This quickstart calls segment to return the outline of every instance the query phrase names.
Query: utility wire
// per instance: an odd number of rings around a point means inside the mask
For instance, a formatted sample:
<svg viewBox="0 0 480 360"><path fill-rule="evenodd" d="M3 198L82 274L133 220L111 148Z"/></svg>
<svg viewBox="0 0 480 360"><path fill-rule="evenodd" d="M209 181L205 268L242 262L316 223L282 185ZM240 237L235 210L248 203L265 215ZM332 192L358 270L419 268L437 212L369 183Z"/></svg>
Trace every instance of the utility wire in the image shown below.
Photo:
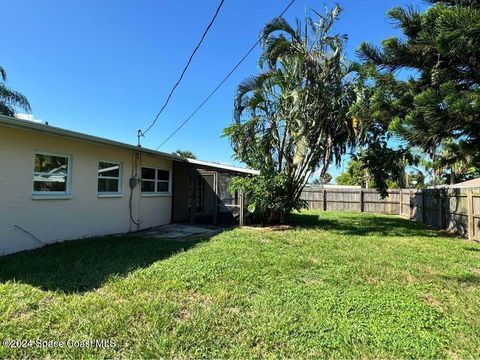
<svg viewBox="0 0 480 360"><path fill-rule="evenodd" d="M187 122L191 120L194 116L210 99L218 90L229 78L243 62L251 53L261 41L261 37L254 43L240 60L215 88L191 114L170 134L155 150L157 150L161 147L175 135ZM283 16L293 4L297 0L291 0L284 10L275 18L277 19Z"/></svg>
<svg viewBox="0 0 480 360"><path fill-rule="evenodd" d="M175 84L171 90L165 102L156 116L154 120L145 131L141 132L141 135L145 135L155 124L165 108L168 104L173 94L183 78L192 61L194 56L198 50L216 19L222 7L225 0L221 0L212 19L203 33L198 43L194 49L187 62L180 76Z"/></svg>

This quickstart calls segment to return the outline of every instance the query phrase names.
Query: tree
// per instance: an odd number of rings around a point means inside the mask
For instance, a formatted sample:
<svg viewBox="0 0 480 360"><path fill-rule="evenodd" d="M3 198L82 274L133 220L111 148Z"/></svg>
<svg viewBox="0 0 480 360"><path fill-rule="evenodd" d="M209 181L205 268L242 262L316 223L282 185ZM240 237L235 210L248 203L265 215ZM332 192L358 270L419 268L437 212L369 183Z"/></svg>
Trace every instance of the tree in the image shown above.
<svg viewBox="0 0 480 360"><path fill-rule="evenodd" d="M407 188L407 178L406 169L408 165L417 165L419 160L410 150L402 147L395 149L391 149L385 140L379 140L370 143L368 148L358 157L361 162L364 169L368 171L370 180L372 184L381 194L382 198L388 195L387 189L396 188Z"/></svg>
<svg viewBox="0 0 480 360"><path fill-rule="evenodd" d="M336 180L337 184L342 185L355 185L370 188L374 187L380 192L382 197L386 197L388 194L387 190L395 188L407 188L407 176L406 169L408 165L414 164L418 164L418 158L408 150L401 147L397 149L390 149L387 145L386 140L376 140L378 141L370 143L369 147L359 152L359 154L353 156L347 167L346 171L339 175Z"/></svg>
<svg viewBox="0 0 480 360"><path fill-rule="evenodd" d="M176 155L182 157L182 158L197 159L196 155L191 151L187 150L181 150L179 149L174 152L171 154Z"/></svg>
<svg viewBox="0 0 480 360"><path fill-rule="evenodd" d="M397 81L392 73L381 72L374 66L367 62L360 66L356 84L356 90L357 98L350 111L355 120L355 129L357 136L358 150L354 158L359 161L362 167L368 175L367 185L374 185L383 198L388 195L387 189L394 187L405 187L407 178L406 171L407 167L418 163L420 157L409 149L402 146L394 148L390 146L391 140L395 138L395 134L389 129L392 119L398 114L398 110L391 102L405 93L406 89L403 83ZM401 106L395 102L394 105Z"/></svg>
<svg viewBox="0 0 480 360"><path fill-rule="evenodd" d="M351 119L348 115L348 110L355 98L352 74L354 67L344 59L345 35L331 34L332 27L341 10L338 6L320 15L317 22L307 17L304 23L297 19L295 28L282 18L277 18L268 23L261 32L261 43L263 50L259 63L261 71L259 75L248 78L238 86L234 104L234 122L223 132L229 138L236 157L249 166L260 170L262 175L253 182L240 179L234 183L236 188L248 192L250 196L249 208L265 223L283 222L291 211L301 206L300 194L314 170L320 167L320 176L325 175L329 166L333 161L339 163L348 146L354 144L355 138ZM264 198L272 199L276 203L264 202Z"/></svg>
<svg viewBox="0 0 480 360"><path fill-rule="evenodd" d="M480 168L475 166L475 161L472 156L470 151L467 149L462 149L462 144L460 144L446 140L442 146L438 159L434 164L437 170L441 175L445 183L449 183L451 185L480 176Z"/></svg>
<svg viewBox="0 0 480 360"><path fill-rule="evenodd" d="M416 170L417 171L413 171L408 175L408 179L409 187L411 187L412 186L416 188L421 189L425 187L425 177L422 171Z"/></svg>
<svg viewBox="0 0 480 360"><path fill-rule="evenodd" d="M429 156L434 166L433 181L438 182L439 165L451 166L452 180L458 173L453 167L453 163L464 162L468 158L468 168L480 168L480 78L480 3L475 0L429 0L433 5L422 14L411 7L405 8L398 7L391 10L388 15L402 31L404 35L402 39L396 37L384 40L380 49L370 44L363 43L358 52L361 58L365 61L363 82L361 86L363 99L364 110L357 109L360 119L366 123L366 128L380 128L383 134L394 134L407 141L409 147L418 147ZM411 75L406 81L396 76L398 70L408 70ZM454 146L455 151L449 151Z"/></svg>
<svg viewBox="0 0 480 360"><path fill-rule="evenodd" d="M357 160L351 160L348 164L346 170L339 175L336 179L336 183L340 185L352 185L366 187L367 181L367 175L365 170L361 162Z"/></svg>
<svg viewBox="0 0 480 360"><path fill-rule="evenodd" d="M4 115L14 117L15 115L15 109L19 108L27 112L31 111L30 105L28 101L24 95L11 89L6 85L7 77L5 70L0 66L0 115Z"/></svg>
<svg viewBox="0 0 480 360"><path fill-rule="evenodd" d="M328 172L323 175L323 176L316 178L312 181L312 184L316 184L319 185L324 184L328 184L331 182L332 178L331 174L328 173Z"/></svg>

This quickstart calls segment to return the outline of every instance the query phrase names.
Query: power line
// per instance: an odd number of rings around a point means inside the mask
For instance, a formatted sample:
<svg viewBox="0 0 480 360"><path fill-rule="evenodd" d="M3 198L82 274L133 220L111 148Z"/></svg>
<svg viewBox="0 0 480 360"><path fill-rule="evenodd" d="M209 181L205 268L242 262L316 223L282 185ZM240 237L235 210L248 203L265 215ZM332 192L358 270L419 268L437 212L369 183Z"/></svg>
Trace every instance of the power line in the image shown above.
<svg viewBox="0 0 480 360"><path fill-rule="evenodd" d="M165 102L156 116L154 120L145 131L141 132L140 130L139 134L144 135L154 126L158 119L161 114L168 104L173 94L178 86L182 80L186 72L190 65L195 54L201 45L210 29L215 21L222 7L225 0L221 0L212 19L203 33L198 43L194 49L187 62L180 76L175 84L171 90Z"/></svg>
<svg viewBox="0 0 480 360"><path fill-rule="evenodd" d="M251 53L261 41L261 37L254 43L240 60L215 88L191 114L170 134L155 150L157 150L161 147L177 133L187 122L191 120L194 116L210 99L218 90L228 79ZM283 16L293 4L297 0L291 0L284 10L275 18L277 19Z"/></svg>

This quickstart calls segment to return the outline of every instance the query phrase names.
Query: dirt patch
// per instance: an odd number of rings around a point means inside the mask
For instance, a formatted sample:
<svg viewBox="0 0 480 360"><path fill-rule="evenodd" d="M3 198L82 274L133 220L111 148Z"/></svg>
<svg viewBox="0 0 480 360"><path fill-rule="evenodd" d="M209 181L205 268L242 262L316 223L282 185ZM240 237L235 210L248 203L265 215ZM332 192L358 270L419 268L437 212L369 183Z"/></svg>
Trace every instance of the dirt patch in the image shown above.
<svg viewBox="0 0 480 360"><path fill-rule="evenodd" d="M428 304L437 309L442 309L441 302L437 299L431 294L427 294L423 296L423 300Z"/></svg>
<svg viewBox="0 0 480 360"><path fill-rule="evenodd" d="M181 308L176 317L177 322L187 322L193 318L194 314L194 309L199 307L202 308L207 308L213 304L213 300L211 296L206 294L201 293L196 291L192 291L182 298L183 304L182 308Z"/></svg>
<svg viewBox="0 0 480 360"><path fill-rule="evenodd" d="M192 317L192 312L191 310L187 308L182 308L176 318L177 321L181 323L186 322L188 322L193 316Z"/></svg>
<svg viewBox="0 0 480 360"><path fill-rule="evenodd" d="M322 279L318 278L306 278L302 281L308 286L320 286L324 284L324 281Z"/></svg>
<svg viewBox="0 0 480 360"><path fill-rule="evenodd" d="M205 307L210 305L214 302L211 296L206 294L203 294L199 292L195 291L193 291L187 295L185 299L186 303L193 305L194 304L198 304Z"/></svg>
<svg viewBox="0 0 480 360"><path fill-rule="evenodd" d="M469 271L471 273L475 275L479 275L480 277L480 270L474 268L470 268Z"/></svg>

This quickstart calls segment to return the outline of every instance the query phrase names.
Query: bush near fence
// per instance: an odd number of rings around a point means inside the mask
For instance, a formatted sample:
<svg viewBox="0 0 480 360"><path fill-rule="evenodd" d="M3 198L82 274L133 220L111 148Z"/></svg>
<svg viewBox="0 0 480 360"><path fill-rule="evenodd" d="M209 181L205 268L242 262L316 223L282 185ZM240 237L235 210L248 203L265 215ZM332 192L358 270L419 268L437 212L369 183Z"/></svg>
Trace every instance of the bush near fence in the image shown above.
<svg viewBox="0 0 480 360"><path fill-rule="evenodd" d="M480 188L445 188L417 190L413 189L403 189L389 190L386 198L382 199L380 193L374 189L324 188L317 186L307 186L302 193L301 197L306 203L309 209L318 209L326 211L332 210L339 211L355 211L386 214L399 215L412 220L422 222L438 229L444 229L448 231L473 240L480 240Z"/></svg>

